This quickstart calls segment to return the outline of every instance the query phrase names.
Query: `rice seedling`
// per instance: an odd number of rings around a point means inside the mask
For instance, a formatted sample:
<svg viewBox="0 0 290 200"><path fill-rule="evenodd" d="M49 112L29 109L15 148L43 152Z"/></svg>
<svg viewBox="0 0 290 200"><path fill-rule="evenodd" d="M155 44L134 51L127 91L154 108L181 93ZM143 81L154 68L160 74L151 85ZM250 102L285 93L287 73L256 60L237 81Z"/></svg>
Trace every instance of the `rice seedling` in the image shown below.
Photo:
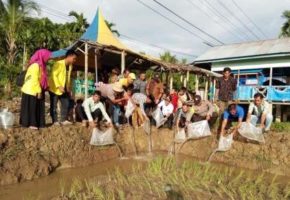
<svg viewBox="0 0 290 200"><path fill-rule="evenodd" d="M128 173L124 172L120 168L116 168L113 172L109 172L105 182L97 182L97 179L93 181L91 180L87 181L81 186L79 182L73 182L69 195L70 199L98 199L103 200L110 199L165 199L168 193L165 193L164 186L169 184L173 187L171 193L182 194L185 199L208 197L212 199L240 199L249 200L253 199L257 200L261 199L287 199L290 195L290 187L282 184L274 177L272 181L267 180L264 173L258 175L246 173L242 170L238 172L228 167L221 167L210 164L203 165L195 161L186 161L178 166L173 158L166 158L158 157L148 163L143 165L137 164L132 166L132 170Z"/></svg>

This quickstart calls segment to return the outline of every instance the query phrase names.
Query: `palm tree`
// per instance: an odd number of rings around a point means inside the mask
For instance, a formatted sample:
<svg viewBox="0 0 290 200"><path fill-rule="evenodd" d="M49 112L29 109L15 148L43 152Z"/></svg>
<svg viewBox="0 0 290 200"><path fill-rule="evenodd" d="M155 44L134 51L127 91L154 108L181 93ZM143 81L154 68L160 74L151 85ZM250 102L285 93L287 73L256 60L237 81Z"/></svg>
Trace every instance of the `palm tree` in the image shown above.
<svg viewBox="0 0 290 200"><path fill-rule="evenodd" d="M40 10L39 6L34 2L31 0L8 0L6 4L4 4L1 0L1 4L5 5L1 8L3 9L1 13L1 25L5 33L5 38L7 46L8 58L7 57L8 65L9 66L10 66L14 63L17 52L17 48L16 44L19 31L22 27L24 23L26 18L29 16L32 11L36 11L39 12Z"/></svg>
<svg viewBox="0 0 290 200"><path fill-rule="evenodd" d="M283 25L281 29L280 37L290 37L290 10L286 10L285 12L284 10L282 17L286 19L286 21Z"/></svg>
<svg viewBox="0 0 290 200"><path fill-rule="evenodd" d="M69 17L70 16L74 17L76 21L73 23L75 23L73 27L73 30L74 32L83 33L85 32L86 28L88 28L89 24L88 25L87 20L84 16L83 13L79 14L75 11L70 11L69 13Z"/></svg>
<svg viewBox="0 0 290 200"><path fill-rule="evenodd" d="M17 43L20 36L20 32L25 23L27 18L32 11L40 11L39 7L34 1L30 0L9 0L5 3L1 0L0 7L1 11L0 18L0 22L1 30L3 30L4 36L5 45L5 49L7 53L7 62L5 70L7 74L7 84L5 85L5 89L8 95L11 96L13 76L17 70L15 67L16 63L15 62L18 50Z"/></svg>
<svg viewBox="0 0 290 200"><path fill-rule="evenodd" d="M178 60L175 55L170 55L172 54L168 51L166 51L162 54L160 54L160 58L161 60L169 63L175 64L179 61Z"/></svg>
<svg viewBox="0 0 290 200"><path fill-rule="evenodd" d="M119 37L120 35L120 33L118 32L119 31L114 28L116 25L115 23L110 22L106 20L105 21L108 27L111 31L113 33Z"/></svg>

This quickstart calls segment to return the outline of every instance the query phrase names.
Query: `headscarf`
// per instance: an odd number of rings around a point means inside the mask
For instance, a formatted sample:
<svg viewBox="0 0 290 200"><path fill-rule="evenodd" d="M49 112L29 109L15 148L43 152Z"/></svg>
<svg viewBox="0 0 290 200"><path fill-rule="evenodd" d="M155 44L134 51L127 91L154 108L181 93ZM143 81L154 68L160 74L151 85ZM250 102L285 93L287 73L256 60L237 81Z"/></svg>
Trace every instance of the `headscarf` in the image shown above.
<svg viewBox="0 0 290 200"><path fill-rule="evenodd" d="M51 56L52 53L49 50L45 49L39 49L41 50L37 50L30 59L28 66L30 66L35 63L39 65L41 70L41 77L40 84L42 89L44 89L44 90L48 88L47 72L46 68L46 64Z"/></svg>

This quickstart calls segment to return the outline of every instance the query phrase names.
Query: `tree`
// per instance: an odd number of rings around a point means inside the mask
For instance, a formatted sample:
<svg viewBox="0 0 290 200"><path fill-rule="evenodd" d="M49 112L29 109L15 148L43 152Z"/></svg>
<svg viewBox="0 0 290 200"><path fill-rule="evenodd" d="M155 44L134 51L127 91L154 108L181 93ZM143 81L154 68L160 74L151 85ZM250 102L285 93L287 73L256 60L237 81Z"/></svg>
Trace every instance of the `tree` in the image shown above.
<svg viewBox="0 0 290 200"><path fill-rule="evenodd" d="M284 10L282 17L286 19L286 21L283 25L281 29L280 37L290 37L290 10L286 10L285 12Z"/></svg>
<svg viewBox="0 0 290 200"><path fill-rule="evenodd" d="M75 21L73 25L73 30L71 31L75 32L79 32L83 33L88 28L89 24L88 25L87 20L84 16L83 13L79 14L75 11L71 11L69 12L69 16L70 16L74 17L76 21Z"/></svg>
<svg viewBox="0 0 290 200"><path fill-rule="evenodd" d="M5 3L1 0L0 7L1 12L0 17L0 21L1 33L3 30L4 40L5 46L4 47L7 53L7 59L5 59L6 64L0 68L4 68L4 70L1 69L2 73L6 75L7 83L5 86L5 91L11 96L12 87L12 83L14 76L18 69L14 66L17 66L15 60L17 56L18 50L17 44L19 36L19 32L26 22L25 19L29 16L32 11L36 11L39 12L40 10L39 6L31 0L9 0Z"/></svg>
<svg viewBox="0 0 290 200"><path fill-rule="evenodd" d="M106 23L108 27L111 31L113 33L119 37L120 35L120 33L118 32L119 31L114 28L116 25L115 23L110 22L106 20L105 19L105 23Z"/></svg>
<svg viewBox="0 0 290 200"><path fill-rule="evenodd" d="M178 60L175 55L170 55L172 54L168 51L166 51L162 54L160 54L160 59L163 61L174 64L178 63Z"/></svg>
<svg viewBox="0 0 290 200"><path fill-rule="evenodd" d="M2 26L5 33L5 38L7 46L7 50L8 54L7 61L9 66L13 64L14 64L15 59L17 52L17 46L16 44L19 31L22 27L24 25L25 19L29 16L32 11L40 11L40 9L38 5L34 2L30 0L8 0L6 6L4 3L3 13L2 11L1 18L1 26ZM3 4L2 0L1 3Z"/></svg>

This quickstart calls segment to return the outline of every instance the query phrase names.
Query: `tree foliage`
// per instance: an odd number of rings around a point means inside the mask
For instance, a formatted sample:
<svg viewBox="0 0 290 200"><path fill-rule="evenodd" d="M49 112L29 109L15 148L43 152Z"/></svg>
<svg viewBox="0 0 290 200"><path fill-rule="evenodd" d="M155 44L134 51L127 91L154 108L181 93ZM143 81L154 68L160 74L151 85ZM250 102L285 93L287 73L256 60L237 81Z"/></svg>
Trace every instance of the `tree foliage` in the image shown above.
<svg viewBox="0 0 290 200"><path fill-rule="evenodd" d="M285 12L284 10L282 17L285 18L286 21L285 22L282 26L281 29L280 37L290 37L290 10L286 10Z"/></svg>
<svg viewBox="0 0 290 200"><path fill-rule="evenodd" d="M68 15L74 18L74 22L56 23L47 18L42 18L32 17L33 12L34 13L40 14L41 10L38 4L32 0L0 0L0 80L0 87L5 89L5 92L10 93L13 88L11 88L17 75L27 64L29 58L37 49L46 48L52 51L70 46L73 42L80 38L81 36L89 26L87 20L82 13L78 13L72 10ZM119 36L119 32L115 28L115 24L107 21L107 23L112 32ZM7 85L11 85L8 88Z"/></svg>

